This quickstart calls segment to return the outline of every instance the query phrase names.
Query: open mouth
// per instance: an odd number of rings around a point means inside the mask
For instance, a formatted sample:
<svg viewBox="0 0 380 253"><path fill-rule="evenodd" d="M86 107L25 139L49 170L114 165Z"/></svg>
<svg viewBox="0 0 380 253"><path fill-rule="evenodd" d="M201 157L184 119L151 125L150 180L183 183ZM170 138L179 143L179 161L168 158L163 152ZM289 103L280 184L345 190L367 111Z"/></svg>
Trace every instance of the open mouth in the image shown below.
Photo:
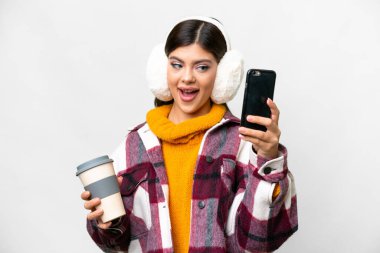
<svg viewBox="0 0 380 253"><path fill-rule="evenodd" d="M179 88L178 90L179 90L180 97L183 101L188 102L192 101L196 97L199 92L199 90L197 89L183 89Z"/></svg>

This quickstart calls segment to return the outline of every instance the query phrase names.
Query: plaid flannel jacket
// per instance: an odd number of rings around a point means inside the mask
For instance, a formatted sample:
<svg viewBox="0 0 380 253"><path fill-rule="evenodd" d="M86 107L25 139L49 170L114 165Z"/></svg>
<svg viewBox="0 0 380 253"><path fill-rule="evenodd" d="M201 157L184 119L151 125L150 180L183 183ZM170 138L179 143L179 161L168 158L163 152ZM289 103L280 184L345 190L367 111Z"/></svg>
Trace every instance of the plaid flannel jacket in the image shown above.
<svg viewBox="0 0 380 253"><path fill-rule="evenodd" d="M285 147L280 145L280 157L268 161L258 156L253 152L251 143L241 140L238 136L238 129L240 120L227 111L223 119L217 124L206 132L201 144L195 168L191 206L191 224L189 253L206 252L210 253L229 252L267 252L274 251L296 231L298 227L295 187L293 177L287 167L287 152ZM120 190L127 214L121 218L108 229L100 229L94 221L87 221L87 229L94 242L105 252L163 252L173 252L170 220L168 206L168 181L165 170L160 141L151 131L145 122L131 130L123 143L112 156L117 174L123 178ZM280 185L281 191L278 197L272 202L272 195L276 182Z"/></svg>

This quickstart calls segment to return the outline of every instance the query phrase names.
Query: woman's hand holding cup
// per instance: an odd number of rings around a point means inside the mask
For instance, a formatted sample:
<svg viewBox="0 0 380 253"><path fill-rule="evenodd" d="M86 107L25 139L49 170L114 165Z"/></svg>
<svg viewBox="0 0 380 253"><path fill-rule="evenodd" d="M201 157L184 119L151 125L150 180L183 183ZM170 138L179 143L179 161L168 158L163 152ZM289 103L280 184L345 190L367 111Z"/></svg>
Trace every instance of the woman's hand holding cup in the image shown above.
<svg viewBox="0 0 380 253"><path fill-rule="evenodd" d="M99 228L104 229L108 228L112 225L112 221L104 223L102 222L100 217L103 215L104 211L100 208L97 209L95 208L101 204L101 200L99 198L95 198L91 199L91 193L88 191L83 191L81 195L82 200L86 201L84 202L84 208L90 211L91 211L87 216L88 221L89 220L96 220ZM117 180L120 188L120 186L122 181L122 177L120 176L121 177L117 177Z"/></svg>
<svg viewBox="0 0 380 253"><path fill-rule="evenodd" d="M99 228L103 229L107 229L111 226L112 222L109 222L103 223L100 218L103 215L104 211L100 208L97 209L95 208L101 204L101 200L98 198L90 199L91 193L88 191L84 191L81 195L81 199L85 200L84 207L86 209L91 211L87 216L88 221L89 220L96 220Z"/></svg>

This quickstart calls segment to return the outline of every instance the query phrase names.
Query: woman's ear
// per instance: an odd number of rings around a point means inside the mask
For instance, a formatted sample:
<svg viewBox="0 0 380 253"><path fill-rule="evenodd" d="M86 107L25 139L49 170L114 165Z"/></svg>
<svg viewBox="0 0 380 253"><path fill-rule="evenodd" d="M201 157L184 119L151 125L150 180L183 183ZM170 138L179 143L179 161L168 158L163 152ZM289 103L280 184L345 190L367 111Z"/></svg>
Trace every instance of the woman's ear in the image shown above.
<svg viewBox="0 0 380 253"><path fill-rule="evenodd" d="M168 60L164 48L164 42L154 47L148 59L146 71L146 77L148 82L148 86L150 90L151 90L155 97L163 101L169 101L173 99L168 86L167 79L167 66Z"/></svg>

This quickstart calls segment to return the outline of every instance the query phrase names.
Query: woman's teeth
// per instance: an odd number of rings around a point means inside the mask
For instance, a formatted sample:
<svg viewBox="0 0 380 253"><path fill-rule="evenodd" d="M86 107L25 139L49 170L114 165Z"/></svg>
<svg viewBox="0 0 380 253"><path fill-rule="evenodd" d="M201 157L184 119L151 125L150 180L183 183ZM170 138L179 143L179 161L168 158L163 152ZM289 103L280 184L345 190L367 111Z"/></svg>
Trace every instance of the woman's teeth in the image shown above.
<svg viewBox="0 0 380 253"><path fill-rule="evenodd" d="M189 94L197 92L197 90L183 90L184 93Z"/></svg>
<svg viewBox="0 0 380 253"><path fill-rule="evenodd" d="M179 89L180 93L180 96L183 101L188 102L192 101L196 98L199 91L200 90L189 90Z"/></svg>

